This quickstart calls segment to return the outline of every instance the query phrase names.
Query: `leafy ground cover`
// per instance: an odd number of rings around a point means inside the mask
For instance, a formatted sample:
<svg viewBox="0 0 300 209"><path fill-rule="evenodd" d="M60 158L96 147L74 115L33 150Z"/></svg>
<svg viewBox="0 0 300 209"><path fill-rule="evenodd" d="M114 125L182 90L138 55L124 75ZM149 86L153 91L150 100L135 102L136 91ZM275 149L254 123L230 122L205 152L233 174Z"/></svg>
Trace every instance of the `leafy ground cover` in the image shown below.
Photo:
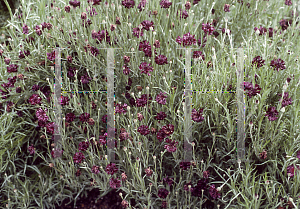
<svg viewBox="0 0 300 209"><path fill-rule="evenodd" d="M97 207L95 196L103 197L114 194L115 208L299 208L300 189L299 102L300 91L299 54L299 2L287 0L261 1L222 1L196 0L191 2L173 1L137 1L131 0L104 2L100 0L75 1L44 1L34 2L22 0L5 27L9 35L1 45L1 89L0 202L0 208L56 208L71 200L74 208L76 203L85 200L96 202L88 207ZM186 51L179 48L191 49L191 68L193 92L191 99L191 108L192 162L184 161L184 141L187 118L185 87ZM237 99L236 91L240 86L244 88L245 102L245 160L237 161L237 133L236 129ZM106 94L96 90L105 90L108 84L108 48L114 48L115 127L109 130L108 125L111 120L107 111L108 101ZM62 95L59 101L63 118L62 124L58 124L55 112L58 108L54 105L55 47L61 47ZM244 50L244 81L237 84L238 46ZM115 135L115 152L116 162L108 162L108 133L112 131ZM61 125L60 142L55 141L54 130ZM216 93L199 92L209 90Z"/></svg>

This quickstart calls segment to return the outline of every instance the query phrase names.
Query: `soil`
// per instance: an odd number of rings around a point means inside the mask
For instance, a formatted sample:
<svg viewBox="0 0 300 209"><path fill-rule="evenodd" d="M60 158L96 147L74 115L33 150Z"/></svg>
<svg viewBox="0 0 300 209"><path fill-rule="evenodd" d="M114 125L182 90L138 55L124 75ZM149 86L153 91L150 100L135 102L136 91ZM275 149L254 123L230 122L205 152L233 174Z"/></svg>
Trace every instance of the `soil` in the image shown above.
<svg viewBox="0 0 300 209"><path fill-rule="evenodd" d="M74 206L74 201L70 202L70 198L65 199L62 203L61 205L55 205L55 209L95 209L93 208L102 209L122 209L121 203L122 199L116 191L117 190L113 190L104 196L100 198L100 192L98 189L94 189L88 192L87 193L87 197L83 196L84 197L79 196L77 199L75 207Z"/></svg>

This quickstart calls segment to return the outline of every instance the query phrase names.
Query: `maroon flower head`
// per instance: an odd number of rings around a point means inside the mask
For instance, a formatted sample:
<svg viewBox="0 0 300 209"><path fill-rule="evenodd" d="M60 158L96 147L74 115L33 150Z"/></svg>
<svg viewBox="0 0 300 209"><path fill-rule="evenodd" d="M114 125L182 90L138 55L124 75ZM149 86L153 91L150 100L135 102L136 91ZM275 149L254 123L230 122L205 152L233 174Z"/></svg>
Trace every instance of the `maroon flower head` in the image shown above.
<svg viewBox="0 0 300 209"><path fill-rule="evenodd" d="M201 55L202 60L206 60L205 59L204 55L202 51L194 51L193 54L193 58L199 58Z"/></svg>
<svg viewBox="0 0 300 209"><path fill-rule="evenodd" d="M290 0L285 0L285 5L290 6L292 5L292 1Z"/></svg>
<svg viewBox="0 0 300 209"><path fill-rule="evenodd" d="M41 98L38 94L33 94L29 99L29 101L32 105L41 104L42 99Z"/></svg>
<svg viewBox="0 0 300 209"><path fill-rule="evenodd" d="M65 6L64 8L67 13L71 12L70 11L70 6Z"/></svg>
<svg viewBox="0 0 300 209"><path fill-rule="evenodd" d="M229 7L231 6L229 4L225 4L224 7L224 11L226 12L230 12Z"/></svg>
<svg viewBox="0 0 300 209"><path fill-rule="evenodd" d="M121 181L117 179L112 178L112 180L111 178L109 183L111 188L116 189L121 187Z"/></svg>
<svg viewBox="0 0 300 209"><path fill-rule="evenodd" d="M23 31L23 34L28 34L29 29L27 25L24 23L24 26L22 27Z"/></svg>
<svg viewBox="0 0 300 209"><path fill-rule="evenodd" d="M62 97L61 100L61 105L64 106L69 104L70 99L68 97L62 96L60 97Z"/></svg>
<svg viewBox="0 0 300 209"><path fill-rule="evenodd" d="M165 112L160 111L160 113L157 113L157 115L155 117L156 120L164 120L167 116Z"/></svg>
<svg viewBox="0 0 300 209"><path fill-rule="evenodd" d="M123 0L122 3L122 4L124 7L129 9L134 7L135 5L135 1L133 0Z"/></svg>
<svg viewBox="0 0 300 209"><path fill-rule="evenodd" d="M141 125L138 129L137 131L141 134L145 136L149 134L150 132L149 128L147 128L149 127L145 125Z"/></svg>
<svg viewBox="0 0 300 209"><path fill-rule="evenodd" d="M293 177L295 174L295 170L296 172L294 165L291 165L287 167L287 174L291 177ZM297 164L297 169L300 170L300 166L298 165Z"/></svg>
<svg viewBox="0 0 300 209"><path fill-rule="evenodd" d="M274 70L280 71L279 70L279 69L284 70L282 69L286 69L285 64L285 62L283 60L279 59L275 60L277 59L273 59L271 62L270 66L274 68Z"/></svg>
<svg viewBox="0 0 300 209"><path fill-rule="evenodd" d="M156 97L156 101L160 104L165 105L166 103L166 99L164 99L168 97L164 95L167 93L163 92L160 92Z"/></svg>
<svg viewBox="0 0 300 209"><path fill-rule="evenodd" d="M160 2L161 8L169 8L172 4L172 2L170 2L167 0L163 0Z"/></svg>
<svg viewBox="0 0 300 209"><path fill-rule="evenodd" d="M221 195L215 187L214 183L213 185L210 186L209 191L210 196L214 199L220 198L221 196Z"/></svg>
<svg viewBox="0 0 300 209"><path fill-rule="evenodd" d="M17 68L19 67L19 66L15 64L12 64L7 67L7 72L10 73L14 72L18 72Z"/></svg>
<svg viewBox="0 0 300 209"><path fill-rule="evenodd" d="M267 114L264 116L268 116L269 121L274 121L278 119L279 118L275 116L278 115L278 110L277 112L276 107L269 107L267 111Z"/></svg>
<svg viewBox="0 0 300 209"><path fill-rule="evenodd" d="M153 27L154 29L153 23L154 25L153 21L150 22L149 20L146 20L142 21L141 25L144 27L141 29L144 29L148 31L149 31L150 27Z"/></svg>
<svg viewBox="0 0 300 209"><path fill-rule="evenodd" d="M146 170L145 168L145 172L147 176L150 176L154 173L153 172L150 168L149 166Z"/></svg>
<svg viewBox="0 0 300 209"><path fill-rule="evenodd" d="M29 151L31 155L35 153L35 149L32 143L31 146L28 147L28 151Z"/></svg>
<svg viewBox="0 0 300 209"><path fill-rule="evenodd" d="M94 164L91 170L91 172L96 174L100 173L99 166L96 166Z"/></svg>
<svg viewBox="0 0 300 209"><path fill-rule="evenodd" d="M190 168L191 163L189 162L180 162L180 168L184 170L186 170Z"/></svg>
<svg viewBox="0 0 300 209"><path fill-rule="evenodd" d="M77 164L83 162L81 161L85 159L85 158L84 154L82 152L79 152L75 153L75 155L73 157L74 164L75 162Z"/></svg>
<svg viewBox="0 0 300 209"><path fill-rule="evenodd" d="M47 115L46 114L47 109L45 109L45 111L41 108L40 108L36 110L36 117L37 117L39 121L44 121L45 122L49 119Z"/></svg>
<svg viewBox="0 0 300 209"><path fill-rule="evenodd" d="M139 67L139 68L141 71L141 73L148 74L146 75L151 76L151 73L150 75L149 71L153 71L153 68L150 63L142 62Z"/></svg>
<svg viewBox="0 0 300 209"><path fill-rule="evenodd" d="M138 27L134 28L133 29L133 34L132 32L133 36L134 36L138 38L139 38L139 37L144 35L143 32L144 28L141 29Z"/></svg>
<svg viewBox="0 0 300 209"><path fill-rule="evenodd" d="M264 61L265 62L265 60L263 60L261 56L256 56L254 59L253 57L252 66L255 65L256 65L256 67L257 69L263 66L264 65L265 65Z"/></svg>
<svg viewBox="0 0 300 209"><path fill-rule="evenodd" d="M118 168L117 168L115 163L111 163L106 166L106 170L105 170L107 174L108 174L112 175L118 171Z"/></svg>
<svg viewBox="0 0 300 209"><path fill-rule="evenodd" d="M157 55L159 56L155 56L155 62L156 64L161 65L168 64L167 57L164 55Z"/></svg>
<svg viewBox="0 0 300 209"><path fill-rule="evenodd" d="M78 7L80 8L80 3L82 2L78 1L74 0L75 1L69 1L69 4L75 8Z"/></svg>
<svg viewBox="0 0 300 209"><path fill-rule="evenodd" d="M65 119L66 117L66 121L70 123L75 120L76 117L74 113L67 113Z"/></svg>
<svg viewBox="0 0 300 209"><path fill-rule="evenodd" d="M183 18L185 19L189 17L188 12L186 10L182 11L183 10L179 9L179 13L180 19ZM177 14L178 16L178 12L177 10Z"/></svg>
<svg viewBox="0 0 300 209"><path fill-rule="evenodd" d="M202 115L203 109L199 109L199 111L196 111L196 109L193 109L192 112L192 120L196 122L200 122L204 121L204 117L202 117Z"/></svg>
<svg viewBox="0 0 300 209"><path fill-rule="evenodd" d="M215 30L213 26L210 26L213 24L209 23L205 23L207 24L203 23L202 26L202 30L204 31L205 35L211 35L214 30Z"/></svg>
<svg viewBox="0 0 300 209"><path fill-rule="evenodd" d="M188 0L185 5L186 10L189 10L191 8L191 4Z"/></svg>
<svg viewBox="0 0 300 209"><path fill-rule="evenodd" d="M91 79L87 74L87 73L83 76L81 76L81 83L84 84L88 84L89 83Z"/></svg>
<svg viewBox="0 0 300 209"><path fill-rule="evenodd" d="M87 141L88 142L82 141L84 142L80 142L79 145L79 151L86 151L87 150L89 146L89 142Z"/></svg>
<svg viewBox="0 0 300 209"><path fill-rule="evenodd" d="M145 8L147 1L145 0L141 0L137 8L138 8L140 12Z"/></svg>
<svg viewBox="0 0 300 209"><path fill-rule="evenodd" d="M159 188L158 195L159 197L163 199L164 199L168 196L169 192L167 189L163 188L161 188L160 190Z"/></svg>
<svg viewBox="0 0 300 209"><path fill-rule="evenodd" d="M88 122L89 117L90 119L90 114L88 113L82 113L79 117L80 121L84 123L84 122Z"/></svg>
<svg viewBox="0 0 300 209"><path fill-rule="evenodd" d="M168 138L166 140L167 144L168 142L169 144L164 146L165 150L166 148L168 152L176 152L177 148L176 146L177 146L179 142L175 142L175 141L176 140L172 141Z"/></svg>

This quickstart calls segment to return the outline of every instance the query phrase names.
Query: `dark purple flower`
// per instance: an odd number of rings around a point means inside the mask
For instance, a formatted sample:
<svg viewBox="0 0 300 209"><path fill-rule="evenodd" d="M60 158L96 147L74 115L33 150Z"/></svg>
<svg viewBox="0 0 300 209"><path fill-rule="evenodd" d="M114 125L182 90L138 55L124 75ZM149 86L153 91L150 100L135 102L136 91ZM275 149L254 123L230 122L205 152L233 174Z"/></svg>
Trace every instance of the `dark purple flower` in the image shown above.
<svg viewBox="0 0 300 209"><path fill-rule="evenodd" d="M90 119L90 114L88 113L82 113L79 117L80 121L84 123L84 122L88 122L89 117Z"/></svg>
<svg viewBox="0 0 300 209"><path fill-rule="evenodd" d="M291 165L287 167L287 174L291 177L293 177L295 174L295 169L294 165ZM297 164L297 169L300 170L300 166L298 165Z"/></svg>
<svg viewBox="0 0 300 209"><path fill-rule="evenodd" d="M169 144L164 146L165 150L166 148L168 152L174 152L178 149L177 148L176 146L177 146L179 142L175 142L175 141L176 140L172 141L168 138L166 140L167 144L168 142Z"/></svg>
<svg viewBox="0 0 300 209"><path fill-rule="evenodd" d="M285 5L289 6L292 5L292 1L290 0L285 0Z"/></svg>
<svg viewBox="0 0 300 209"><path fill-rule="evenodd" d="M282 19L281 19L279 23L280 23L280 25L282 28L282 30L286 30L288 27L289 26L292 24L292 20Z"/></svg>
<svg viewBox="0 0 300 209"><path fill-rule="evenodd" d="M199 58L201 55L202 60L206 60L205 59L204 55L202 51L194 51L193 54L193 58Z"/></svg>
<svg viewBox="0 0 300 209"><path fill-rule="evenodd" d="M130 56L128 56L124 55L123 59L125 64L129 63L130 61Z"/></svg>
<svg viewBox="0 0 300 209"><path fill-rule="evenodd" d="M10 73L14 72L18 72L17 68L19 67L19 66L15 64L12 64L7 67L7 72Z"/></svg>
<svg viewBox="0 0 300 209"><path fill-rule="evenodd" d="M184 170L186 170L190 168L191 163L189 162L180 162L180 168Z"/></svg>
<svg viewBox="0 0 300 209"><path fill-rule="evenodd" d="M252 62L252 66L255 65L256 65L256 67L257 69L263 66L264 64L265 66L265 60L263 60L261 56L258 56L254 57Z"/></svg>
<svg viewBox="0 0 300 209"><path fill-rule="evenodd" d="M209 171L203 171L203 178L207 179L209 177L210 173Z"/></svg>
<svg viewBox="0 0 300 209"><path fill-rule="evenodd" d="M55 50L50 53L47 53L47 56L48 60L53 61L55 60Z"/></svg>
<svg viewBox="0 0 300 209"><path fill-rule="evenodd" d="M70 78L74 77L75 73L74 71L77 69L70 67L68 70L67 76Z"/></svg>
<svg viewBox="0 0 300 209"><path fill-rule="evenodd" d="M87 1L89 5L92 1L94 7L95 4L96 5L100 5L100 2L103 0L87 0Z"/></svg>
<svg viewBox="0 0 300 209"><path fill-rule="evenodd" d="M188 13L185 9L183 12L180 8L179 11L180 15L179 13L180 17L179 15L180 19L183 18L185 19L189 17ZM177 10L177 14L178 16L178 12Z"/></svg>
<svg viewBox="0 0 300 209"><path fill-rule="evenodd" d="M186 10L189 10L191 8L191 4L188 0L185 5Z"/></svg>
<svg viewBox="0 0 300 209"><path fill-rule="evenodd" d="M275 68L273 69L279 71L279 69L284 70L282 69L286 69L285 64L285 62L283 60L279 59L275 60L277 59L273 59L271 62L270 66Z"/></svg>
<svg viewBox="0 0 300 209"><path fill-rule="evenodd" d="M159 56L155 56L155 62L156 64L161 65L168 64L167 57L164 55L157 55Z"/></svg>
<svg viewBox="0 0 300 209"><path fill-rule="evenodd" d="M300 149L297 153L297 157L300 161Z"/></svg>
<svg viewBox="0 0 300 209"><path fill-rule="evenodd" d="M100 173L99 166L96 166L94 165L91 170L91 172L96 174Z"/></svg>
<svg viewBox="0 0 300 209"><path fill-rule="evenodd" d="M65 6L64 8L67 13L71 12L70 11L70 6Z"/></svg>
<svg viewBox="0 0 300 209"><path fill-rule="evenodd" d="M137 131L141 134L145 136L149 134L150 132L149 128L147 128L149 127L145 125L141 125L138 129Z"/></svg>
<svg viewBox="0 0 300 209"><path fill-rule="evenodd" d="M40 108L36 110L36 116L40 122L41 121L47 122L48 118L49 119L47 115L46 114L47 109L45 109L45 111L41 108Z"/></svg>
<svg viewBox="0 0 300 209"><path fill-rule="evenodd" d="M155 117L156 120L164 120L167 116L165 112L160 111L160 113L157 113L157 115Z"/></svg>
<svg viewBox="0 0 300 209"><path fill-rule="evenodd" d="M112 178L112 180L111 178L109 183L111 188L116 189L120 187L121 187L121 181L117 179Z"/></svg>
<svg viewBox="0 0 300 209"><path fill-rule="evenodd" d="M264 27L260 26L260 28L255 27L254 29L255 31L259 30L260 34L259 32L259 36L264 35L265 35L265 34L267 31L268 30Z"/></svg>
<svg viewBox="0 0 300 209"><path fill-rule="evenodd" d="M69 104L70 99L68 97L62 96L61 97L61 105L64 106Z"/></svg>
<svg viewBox="0 0 300 209"><path fill-rule="evenodd" d="M11 60L10 58L6 57L4 60L5 64L8 65L9 65L9 64Z"/></svg>
<svg viewBox="0 0 300 209"><path fill-rule="evenodd" d="M107 133L103 134L105 135L99 136L99 140L100 144L105 145L107 141L106 140Z"/></svg>
<svg viewBox="0 0 300 209"><path fill-rule="evenodd" d="M170 2L167 0L163 0L160 2L161 8L169 8L172 4L172 2Z"/></svg>
<svg viewBox="0 0 300 209"><path fill-rule="evenodd" d="M75 1L69 1L69 4L75 8L79 6L80 9L80 3L82 2L78 1L74 0Z"/></svg>
<svg viewBox="0 0 300 209"><path fill-rule="evenodd" d="M230 12L229 7L231 6L229 4L225 4L224 7L224 11L226 12Z"/></svg>
<svg viewBox="0 0 300 209"><path fill-rule="evenodd" d="M141 0L137 8L138 8L140 12L145 8L147 1L145 0Z"/></svg>
<svg viewBox="0 0 300 209"><path fill-rule="evenodd" d="M214 199L220 198L221 196L221 195L217 190L215 187L214 183L213 185L210 186L209 191L210 196Z"/></svg>
<svg viewBox="0 0 300 209"><path fill-rule="evenodd" d="M269 37L273 37L273 33L274 29L270 27L268 30L269 32Z"/></svg>
<svg viewBox="0 0 300 209"><path fill-rule="evenodd" d="M153 27L154 29L153 23L154 25L153 21L150 22L149 20L145 20L141 22L141 25L144 27L141 29L144 29L148 31L149 31L150 27Z"/></svg>
<svg viewBox="0 0 300 209"><path fill-rule="evenodd" d="M166 125L161 127L163 128L161 128L165 133L168 137L169 136L174 132L174 125L170 124Z"/></svg>
<svg viewBox="0 0 300 209"><path fill-rule="evenodd" d="M140 70L142 70L141 73L148 74L146 75L151 76L151 74L147 72L152 71L153 71L153 68L150 63L142 62L139 67Z"/></svg>
<svg viewBox="0 0 300 209"><path fill-rule="evenodd" d="M164 95L167 93L163 92L160 92L156 97L156 101L160 104L165 105L166 103L166 99L164 99L168 97Z"/></svg>
<svg viewBox="0 0 300 209"><path fill-rule="evenodd" d="M83 162L81 161L85 159L85 158L84 154L82 152L79 152L75 153L75 155L73 157L74 164L75 162L77 164Z"/></svg>
<svg viewBox="0 0 300 209"><path fill-rule="evenodd" d="M134 36L138 38L139 38L139 37L144 35L143 32L143 28L141 29L138 27L134 28L133 29L133 34L132 32L133 36Z"/></svg>
<svg viewBox="0 0 300 209"><path fill-rule="evenodd" d="M168 196L169 192L167 189L163 188L161 188L160 190L159 188L158 195L159 197L163 199L164 199Z"/></svg>
<svg viewBox="0 0 300 209"><path fill-rule="evenodd" d="M28 34L28 30L29 32L28 28L29 29L27 25L25 23L22 25L25 25L21 28L23 29L23 34Z"/></svg>
<svg viewBox="0 0 300 209"><path fill-rule="evenodd" d="M67 56L67 59L68 63L72 63L72 59L73 59L71 55Z"/></svg>
<svg viewBox="0 0 300 209"><path fill-rule="evenodd" d="M87 73L83 76L81 76L81 80L82 84L88 84L89 83L91 79L87 74Z"/></svg>
<svg viewBox="0 0 300 209"><path fill-rule="evenodd" d="M70 123L75 120L76 117L74 113L67 113L65 119L66 117L66 121Z"/></svg>
<svg viewBox="0 0 300 209"><path fill-rule="evenodd" d="M29 99L29 101L32 105L41 104L42 99L41 98L38 94L33 94Z"/></svg>
<svg viewBox="0 0 300 209"><path fill-rule="evenodd" d="M123 68L123 74L128 75L130 72L130 70L128 66L126 65L124 65Z"/></svg>
<svg viewBox="0 0 300 209"><path fill-rule="evenodd" d="M196 109L193 109L192 112L192 120L196 122L200 122L204 121L204 117L202 117L202 115L203 109L199 109L199 111L196 111Z"/></svg>
<svg viewBox="0 0 300 209"><path fill-rule="evenodd" d="M185 191L189 191L192 192L193 190L191 181L189 182L188 183L184 185L184 189ZM190 188L187 186L191 185L191 188Z"/></svg>
<svg viewBox="0 0 300 209"><path fill-rule="evenodd" d="M90 10L86 9L86 10L90 16L94 16L98 15L98 14L95 9L96 8L91 8Z"/></svg>
<svg viewBox="0 0 300 209"><path fill-rule="evenodd" d="M207 44L204 44L208 41L207 40L206 36L203 37L203 42L202 47L203 47ZM201 47L201 37L199 38L197 44L198 42L199 47Z"/></svg>
<svg viewBox="0 0 300 209"><path fill-rule="evenodd" d="M79 145L79 151L86 151L87 150L89 146L89 142L87 141L88 142L82 141L84 142L80 142Z"/></svg>
<svg viewBox="0 0 300 209"><path fill-rule="evenodd" d="M54 122L49 122L51 123L47 123L46 126L46 131L51 134L53 135L54 134L54 130L56 125Z"/></svg>
<svg viewBox="0 0 300 209"><path fill-rule="evenodd" d="M203 23L202 26L202 30L204 31L205 35L211 35L212 33L215 29L212 25L211 27L212 24L210 23L206 23L208 24Z"/></svg>
<svg viewBox="0 0 300 209"><path fill-rule="evenodd" d="M288 92L284 92L283 100L282 103L282 107L288 106L288 105L292 104L292 101L294 101L290 98L288 98L289 94ZM282 95L283 94L279 94L280 98ZM281 99L279 99L279 102L281 102Z"/></svg>
<svg viewBox="0 0 300 209"><path fill-rule="evenodd" d="M127 110L127 105L125 102L123 105L119 104L116 104L115 112L120 114L124 113L123 114L127 112L126 108Z"/></svg>
<svg viewBox="0 0 300 209"><path fill-rule="evenodd" d="M118 171L118 168L117 168L115 163L111 163L106 166L106 170L105 170L107 174L108 174L112 175Z"/></svg>
<svg viewBox="0 0 300 209"><path fill-rule="evenodd" d="M25 55L28 56L30 55L30 51L29 50L24 51L24 53L21 51L19 52L19 57L21 59L25 58ZM24 54L25 54L25 55Z"/></svg>
<svg viewBox="0 0 300 209"><path fill-rule="evenodd" d="M122 3L122 4L124 7L130 9L128 8L133 8L135 5L135 1L133 0L123 0Z"/></svg>
<svg viewBox="0 0 300 209"><path fill-rule="evenodd" d="M194 0L193 2L193 6L194 5L198 4L201 0Z"/></svg>
<svg viewBox="0 0 300 209"><path fill-rule="evenodd" d="M16 89L16 93L21 93L22 90L21 87L17 87Z"/></svg>
<svg viewBox="0 0 300 209"><path fill-rule="evenodd" d="M51 155L54 159L62 156L63 152L64 151L57 148L53 148L52 152L51 150Z"/></svg>
<svg viewBox="0 0 300 209"><path fill-rule="evenodd" d="M150 176L154 173L153 172L150 168L149 166L146 170L145 168L145 172L147 176Z"/></svg>
<svg viewBox="0 0 300 209"><path fill-rule="evenodd" d="M208 179L202 178L199 180L198 180L197 184L192 190L191 195L197 197L201 197L202 195L202 190L206 190L208 187Z"/></svg>
<svg viewBox="0 0 300 209"><path fill-rule="evenodd" d="M157 133L157 138L161 143L163 139L167 137L167 136L163 129L160 129Z"/></svg>
<svg viewBox="0 0 300 209"><path fill-rule="evenodd" d="M278 115L278 110L277 112L276 107L269 107L267 111L267 114L264 116L268 116L269 121L274 121L278 119L279 118L275 116Z"/></svg>
<svg viewBox="0 0 300 209"><path fill-rule="evenodd" d="M36 84L32 86L32 90L34 91L38 91L40 88L40 86Z"/></svg>
<svg viewBox="0 0 300 209"><path fill-rule="evenodd" d="M31 155L35 153L35 149L32 143L31 146L28 146L28 151L29 151Z"/></svg>

